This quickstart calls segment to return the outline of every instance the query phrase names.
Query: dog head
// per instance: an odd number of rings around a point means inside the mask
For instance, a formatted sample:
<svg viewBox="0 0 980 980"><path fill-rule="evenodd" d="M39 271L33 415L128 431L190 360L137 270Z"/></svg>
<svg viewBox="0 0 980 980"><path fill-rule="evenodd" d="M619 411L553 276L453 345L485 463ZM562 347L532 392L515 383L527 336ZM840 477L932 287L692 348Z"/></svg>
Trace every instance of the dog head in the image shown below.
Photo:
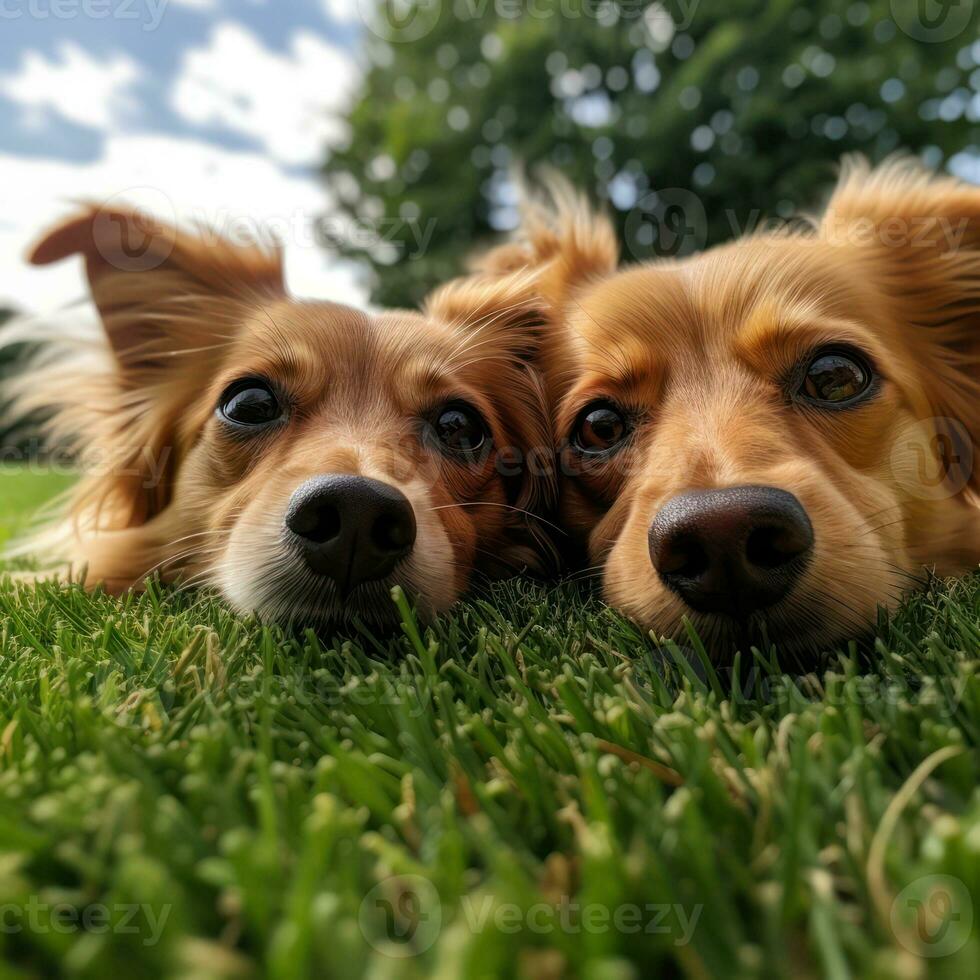
<svg viewBox="0 0 980 980"><path fill-rule="evenodd" d="M393 610L389 593L395 584L414 596L423 615L444 610L467 588L476 568L494 572L537 565L542 555L533 515L548 492L550 476L524 467L528 449L552 441L545 427L542 390L526 360L531 337L523 316L502 314L477 291L443 291L422 312L365 313L334 303L295 301L284 290L278 254L251 243L233 244L202 228L196 234L164 225L136 212L92 209L52 230L31 254L38 265L81 253L105 334L94 370L73 357L55 361L21 384L21 407L53 410L52 433L60 443L73 438L86 472L70 501L74 530L67 548L75 564L88 564L90 578L118 591L137 584L152 571L216 587L239 609L300 621L385 620Z"/></svg>
<svg viewBox="0 0 980 980"><path fill-rule="evenodd" d="M533 277L548 326L544 357L560 443L563 523L584 541L610 602L659 634L677 635L686 616L716 650L764 633L785 649L810 650L863 631L906 590L925 565L942 574L958 574L980 562L980 516L975 458L980 429L980 191L949 179L930 179L903 162L873 172L858 162L848 165L822 219L808 230L767 231L688 259L618 269L613 228L575 203L563 205L551 223L534 218L522 241L488 257L485 274Z"/></svg>

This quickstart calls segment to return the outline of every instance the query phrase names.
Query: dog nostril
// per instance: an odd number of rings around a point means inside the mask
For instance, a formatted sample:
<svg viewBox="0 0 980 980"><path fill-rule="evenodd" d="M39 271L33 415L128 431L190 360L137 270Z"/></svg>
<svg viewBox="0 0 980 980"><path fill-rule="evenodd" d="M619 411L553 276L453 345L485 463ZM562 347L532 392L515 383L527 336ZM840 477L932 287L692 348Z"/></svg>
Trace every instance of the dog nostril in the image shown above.
<svg viewBox="0 0 980 980"><path fill-rule="evenodd" d="M749 536L745 544L745 556L752 564L762 568L777 568L781 565L785 565L792 556L783 545L782 539L786 537L786 528L770 527L757 527Z"/></svg>
<svg viewBox="0 0 980 980"><path fill-rule="evenodd" d="M283 521L293 544L302 555L307 567L316 574L333 580L340 594L344 595L361 583L380 580L392 573L398 563L412 551L416 538L415 514L410 502L396 487L373 479L347 474L337 474L313 478L294 492Z"/></svg>
<svg viewBox="0 0 980 980"><path fill-rule="evenodd" d="M810 542L804 540L798 530L791 526L761 526L752 530L746 542L746 557L751 564L764 569L776 569L798 557L808 549Z"/></svg>
<svg viewBox="0 0 980 980"><path fill-rule="evenodd" d="M289 529L299 536L313 543L322 544L333 539L341 532L341 518L337 508L330 505L303 507L290 517L289 524Z"/></svg>
<svg viewBox="0 0 980 980"><path fill-rule="evenodd" d="M662 575L692 578L700 576L709 568L709 557L701 542L693 535L681 534L667 539L657 551L655 561L658 572Z"/></svg>
<svg viewBox="0 0 980 980"><path fill-rule="evenodd" d="M372 542L380 551L394 553L403 551L414 544L415 536L415 528L404 516L383 515L376 520L371 532Z"/></svg>
<svg viewBox="0 0 980 980"><path fill-rule="evenodd" d="M792 494L773 487L745 486L713 490L689 491L669 500L652 520L648 534L651 561L664 584L678 594L694 610L743 616L775 604L788 595L803 573L814 544L813 530L807 512Z"/></svg>

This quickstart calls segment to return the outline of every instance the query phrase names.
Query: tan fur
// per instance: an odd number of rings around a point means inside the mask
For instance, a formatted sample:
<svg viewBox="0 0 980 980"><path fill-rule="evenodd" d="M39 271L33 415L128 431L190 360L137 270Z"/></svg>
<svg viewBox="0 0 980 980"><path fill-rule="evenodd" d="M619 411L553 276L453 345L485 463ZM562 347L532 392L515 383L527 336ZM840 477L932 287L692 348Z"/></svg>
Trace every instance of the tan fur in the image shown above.
<svg viewBox="0 0 980 980"><path fill-rule="evenodd" d="M284 292L279 255L250 244L233 244L207 231L170 228L130 211L107 212L93 207L48 233L30 256L39 265L81 253L105 336L83 355L70 344L45 349L36 370L16 382L16 409L47 412L50 438L75 445L83 475L66 503L63 521L25 546L88 571L88 580L117 592L140 586L149 573L217 587L239 608L287 619L384 618L392 608L387 592L400 583L427 614L447 608L469 585L476 568L491 573L542 566L548 556L536 514L553 496L550 466L531 472L525 464L531 449L553 441L545 422L543 386L526 359L535 337L520 317L503 318L473 291L434 296L423 314L398 310L372 316L338 304L294 301ZM309 478L331 472L356 474L390 482L408 497L417 516L418 540L412 555L384 582L365 583L342 609L330 586L297 565L281 545L284 510L293 492ZM287 391L293 408L285 431L237 442L214 416L220 394L234 380L261 375ZM449 460L424 441L421 421L446 400L464 398L480 410L493 435L493 451L477 463Z"/></svg>
<svg viewBox="0 0 980 980"><path fill-rule="evenodd" d="M498 276L497 293L529 299L526 283L536 283L537 317L545 323L543 355L565 473L561 485L563 523L584 545L609 601L660 634L677 634L686 614L710 641L728 638L732 626L721 617L694 614L656 576L647 545L649 522L670 498L687 490L760 483L795 493L808 512L817 536L813 561L794 592L757 621L786 648L811 649L862 631L930 568L945 576L965 573L980 563L980 448L980 190L949 178L932 179L908 162L894 162L877 170L851 160L824 214L809 230L769 230L681 261L658 261L616 270L606 218L584 222L580 205L561 205L545 225L535 216L519 241L485 257L477 277ZM868 353L882 376L880 392L850 411L824 411L790 400L786 379L819 345L846 342ZM604 463L585 465L563 447L580 410L598 396L630 408L639 421L629 446Z"/></svg>

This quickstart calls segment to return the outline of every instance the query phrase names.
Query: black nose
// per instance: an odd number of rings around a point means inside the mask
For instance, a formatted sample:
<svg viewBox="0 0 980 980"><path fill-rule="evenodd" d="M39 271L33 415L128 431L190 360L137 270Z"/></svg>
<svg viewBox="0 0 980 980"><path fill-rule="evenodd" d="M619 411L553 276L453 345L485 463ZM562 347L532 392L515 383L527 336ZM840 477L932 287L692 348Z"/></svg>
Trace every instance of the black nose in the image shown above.
<svg viewBox="0 0 980 980"><path fill-rule="evenodd" d="M652 561L662 581L695 610L742 617L774 604L787 595L806 566L814 541L812 525L798 498L786 491L767 486L739 486L719 490L689 491L670 500L655 517L649 529L649 548Z"/></svg>
<svg viewBox="0 0 980 980"><path fill-rule="evenodd" d="M408 499L396 488L380 481L351 475L334 475L315 478L299 488L292 497L285 518L285 525L302 547L307 564L314 572L334 580L343 595L359 584L383 578L390 573L399 560L411 552L416 538L416 525L414 512Z"/></svg>

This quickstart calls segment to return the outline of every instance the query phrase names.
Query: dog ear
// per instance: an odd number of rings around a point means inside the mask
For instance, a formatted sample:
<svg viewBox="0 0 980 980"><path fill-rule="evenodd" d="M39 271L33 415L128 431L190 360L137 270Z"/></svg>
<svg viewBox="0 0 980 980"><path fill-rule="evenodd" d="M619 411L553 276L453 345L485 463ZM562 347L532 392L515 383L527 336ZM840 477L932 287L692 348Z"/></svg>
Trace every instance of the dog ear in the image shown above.
<svg viewBox="0 0 980 980"><path fill-rule="evenodd" d="M980 189L948 177L935 177L923 171L915 161L899 160L872 170L864 160L848 160L818 228L821 238L851 251L859 272L877 286L888 321L896 324L927 386L939 438L950 442L951 455L967 468L958 484L980 491L980 467L972 465L980 443Z"/></svg>
<svg viewBox="0 0 980 980"><path fill-rule="evenodd" d="M284 294L280 254L249 243L235 244L202 228L198 234L171 226L134 209L89 207L51 230L30 250L29 261L42 266L75 255L83 256L91 293L109 345L80 352L77 338L56 339L34 369L19 380L17 402L22 413L41 412L53 442L75 447L85 470L90 457L95 465L75 487L75 512L109 530L144 525L167 507L178 463L193 437L188 428L189 411L210 385L225 349L250 311Z"/></svg>
<svg viewBox="0 0 980 980"><path fill-rule="evenodd" d="M92 298L99 311L109 342L122 367L142 363L155 353L169 353L174 349L173 334L181 334L181 323L197 309L221 299L243 300L254 294L273 295L284 291L281 256L277 250L266 250L253 243L237 245L202 228L198 235L177 228L136 209L91 206L48 231L30 250L28 258L33 265L52 264L75 254L83 256Z"/></svg>
<svg viewBox="0 0 980 980"><path fill-rule="evenodd" d="M529 275L533 278L535 294L543 304L546 314L559 320L577 290L591 281L614 272L619 260L619 247L615 229L607 216L593 209L584 196L580 194L560 175L551 172L546 178L544 194L526 203L521 224L512 241L492 249L474 261L472 270L479 275L509 278L517 285Z"/></svg>
<svg viewBox="0 0 980 980"><path fill-rule="evenodd" d="M472 259L469 274L449 282L435 291L426 301L426 311L446 321L481 325L481 330L493 329L524 345L526 356L532 356L539 350L546 327L561 324L566 308L581 287L616 270L619 257L618 239L609 218L592 210L587 202L560 175L550 174L544 195L525 203L523 221L512 239Z"/></svg>
<svg viewBox="0 0 980 980"><path fill-rule="evenodd" d="M472 342L495 347L527 361L532 360L539 348L541 330L546 316L534 274L521 270L497 275L478 272L452 280L434 290L425 300L423 308L426 315L468 334Z"/></svg>

